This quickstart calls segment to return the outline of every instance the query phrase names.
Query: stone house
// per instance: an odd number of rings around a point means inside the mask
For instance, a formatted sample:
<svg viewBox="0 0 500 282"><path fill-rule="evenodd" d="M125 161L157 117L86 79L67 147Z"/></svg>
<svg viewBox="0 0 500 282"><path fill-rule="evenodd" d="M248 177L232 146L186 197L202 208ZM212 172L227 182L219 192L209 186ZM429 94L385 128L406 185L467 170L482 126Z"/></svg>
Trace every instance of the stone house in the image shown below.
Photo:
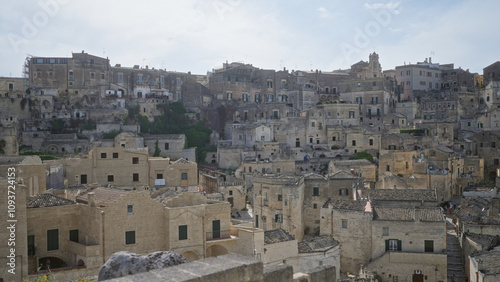
<svg viewBox="0 0 500 282"><path fill-rule="evenodd" d="M488 252L483 252L475 254L469 256L469 264L468 281L475 282L491 282L500 280L500 275L499 271L500 267L499 260L500 262L500 251L496 249Z"/></svg>
<svg viewBox="0 0 500 282"><path fill-rule="evenodd" d="M308 272L312 269L325 265L331 265L335 266L336 273L336 277L340 277L340 249L339 242L334 240L331 236L317 236L298 242L299 260L299 272Z"/></svg>
<svg viewBox="0 0 500 282"><path fill-rule="evenodd" d="M306 232L315 235L319 235L320 223L320 210L323 203L329 198L336 199L353 199L357 189L363 184L363 179L349 172L342 171L338 171L325 177L317 174L306 174L304 177L305 186L304 191L303 214L305 227Z"/></svg>
<svg viewBox="0 0 500 282"><path fill-rule="evenodd" d="M16 179L17 183L26 187L26 197L31 197L41 193L45 193L47 185L46 184L47 179L45 166L42 162L39 156L0 156L0 172L2 176L12 175Z"/></svg>
<svg viewBox="0 0 500 282"><path fill-rule="evenodd" d="M415 151L410 151L406 152L402 151L394 151L387 154L380 155L379 160L378 174L380 175L387 174L391 174L400 175L404 178L413 174L413 159L416 158L417 154Z"/></svg>
<svg viewBox="0 0 500 282"><path fill-rule="evenodd" d="M500 153L499 149L497 145L500 144L500 132L496 131L487 131L483 132L479 132L468 138L474 142L472 150L472 154L484 159L484 179L493 180L496 178L496 169L500 164Z"/></svg>
<svg viewBox="0 0 500 282"><path fill-rule="evenodd" d="M356 175L365 179L365 182L371 183L375 183L377 179L377 166L371 162L365 159L361 159L357 160L334 160L329 163L329 171L331 172L344 171L353 173Z"/></svg>
<svg viewBox="0 0 500 282"><path fill-rule="evenodd" d="M446 247L446 224L440 208L390 207L382 207L372 206L366 201L335 200L331 199L326 202L321 211L321 234L331 234L340 242L341 256L341 272L357 273L361 270L381 275L385 280L394 276L403 280L410 276L419 275L438 277L437 281L446 279L447 258L445 253Z"/></svg>
<svg viewBox="0 0 500 282"><path fill-rule="evenodd" d="M149 135L144 137L144 144L148 149L148 155L153 156L155 151L156 145L157 140L158 142L158 147L160 150L160 157L167 157L173 160L181 158L188 160L195 161L196 159L195 152L195 148L185 148L186 144L186 138L184 134L167 134L163 135Z"/></svg>
<svg viewBox="0 0 500 282"><path fill-rule="evenodd" d="M254 177L253 182L253 193L252 198L253 202L254 226L266 230L281 228L298 240L302 240L305 230L303 214L304 188L305 189L304 177L289 175L283 175L279 176L262 176Z"/></svg>

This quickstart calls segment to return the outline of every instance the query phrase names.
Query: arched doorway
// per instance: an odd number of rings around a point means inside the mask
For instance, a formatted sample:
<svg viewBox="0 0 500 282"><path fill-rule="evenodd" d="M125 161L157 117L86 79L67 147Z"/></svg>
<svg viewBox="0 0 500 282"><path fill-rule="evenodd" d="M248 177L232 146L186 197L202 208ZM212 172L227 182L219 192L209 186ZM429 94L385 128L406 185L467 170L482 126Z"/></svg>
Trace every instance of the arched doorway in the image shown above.
<svg viewBox="0 0 500 282"><path fill-rule="evenodd" d="M216 257L222 255L228 254L228 252L223 246L217 245L213 245L209 247L208 247L206 251L206 256L209 257Z"/></svg>
<svg viewBox="0 0 500 282"><path fill-rule="evenodd" d="M54 269L67 267L68 266L65 261L59 258L55 257L42 257L44 258L40 258L38 261L39 266L41 267L40 270L47 270L47 268Z"/></svg>
<svg viewBox="0 0 500 282"><path fill-rule="evenodd" d="M182 256L186 257L191 262L199 259L198 255L194 252L192 251L188 251L183 253L182 252Z"/></svg>
<svg viewBox="0 0 500 282"><path fill-rule="evenodd" d="M86 266L85 265L84 261L81 259L79 259L77 263L77 266L82 267Z"/></svg>

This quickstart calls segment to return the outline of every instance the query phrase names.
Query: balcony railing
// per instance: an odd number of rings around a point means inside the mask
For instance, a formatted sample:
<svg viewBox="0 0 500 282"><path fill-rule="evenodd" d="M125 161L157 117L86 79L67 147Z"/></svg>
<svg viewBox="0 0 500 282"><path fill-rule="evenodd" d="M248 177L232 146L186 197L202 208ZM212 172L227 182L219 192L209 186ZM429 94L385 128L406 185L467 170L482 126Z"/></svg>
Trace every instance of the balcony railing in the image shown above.
<svg viewBox="0 0 500 282"><path fill-rule="evenodd" d="M232 237L230 235L231 231L231 230L222 230L218 231L206 232L206 240L209 241L214 240L227 239Z"/></svg>

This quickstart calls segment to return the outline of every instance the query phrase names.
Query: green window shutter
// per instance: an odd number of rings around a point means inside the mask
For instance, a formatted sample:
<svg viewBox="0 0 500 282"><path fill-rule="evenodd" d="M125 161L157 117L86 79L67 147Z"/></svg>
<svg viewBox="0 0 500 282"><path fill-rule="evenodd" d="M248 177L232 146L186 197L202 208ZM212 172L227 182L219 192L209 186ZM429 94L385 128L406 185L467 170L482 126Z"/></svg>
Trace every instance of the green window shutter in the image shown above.
<svg viewBox="0 0 500 282"><path fill-rule="evenodd" d="M77 242L78 244L79 240L79 234L78 229L74 230L70 230L69 233L70 241Z"/></svg>
<svg viewBox="0 0 500 282"><path fill-rule="evenodd" d="M126 231L125 234L126 244L133 244L137 243L135 241L135 231Z"/></svg>
<svg viewBox="0 0 500 282"><path fill-rule="evenodd" d="M179 240L187 240L188 238L187 229L187 225L182 225L180 226L179 227Z"/></svg>
<svg viewBox="0 0 500 282"><path fill-rule="evenodd" d="M350 189L346 188L346 193L347 197L349 194L349 190Z"/></svg>
<svg viewBox="0 0 500 282"><path fill-rule="evenodd" d="M397 250L400 251L402 250L402 241L400 240L398 240Z"/></svg>
<svg viewBox="0 0 500 282"><path fill-rule="evenodd" d="M59 249L58 242L58 229L54 229L52 230L47 230L47 251L57 250Z"/></svg>
<svg viewBox="0 0 500 282"><path fill-rule="evenodd" d="M388 251L389 249L389 240L385 240L386 249L384 250Z"/></svg>

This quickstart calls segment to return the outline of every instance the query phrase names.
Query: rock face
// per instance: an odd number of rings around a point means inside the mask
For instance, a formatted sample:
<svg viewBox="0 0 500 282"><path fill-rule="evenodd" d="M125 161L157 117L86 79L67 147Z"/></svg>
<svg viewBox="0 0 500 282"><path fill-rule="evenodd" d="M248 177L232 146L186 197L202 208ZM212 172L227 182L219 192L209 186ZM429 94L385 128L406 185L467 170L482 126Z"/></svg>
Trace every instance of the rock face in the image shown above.
<svg viewBox="0 0 500 282"><path fill-rule="evenodd" d="M142 256L134 253L122 251L123 252L118 252L112 255L108 261L103 265L99 273L98 281L122 277L129 275L167 267L189 262L189 260L181 255L170 251L161 251Z"/></svg>

